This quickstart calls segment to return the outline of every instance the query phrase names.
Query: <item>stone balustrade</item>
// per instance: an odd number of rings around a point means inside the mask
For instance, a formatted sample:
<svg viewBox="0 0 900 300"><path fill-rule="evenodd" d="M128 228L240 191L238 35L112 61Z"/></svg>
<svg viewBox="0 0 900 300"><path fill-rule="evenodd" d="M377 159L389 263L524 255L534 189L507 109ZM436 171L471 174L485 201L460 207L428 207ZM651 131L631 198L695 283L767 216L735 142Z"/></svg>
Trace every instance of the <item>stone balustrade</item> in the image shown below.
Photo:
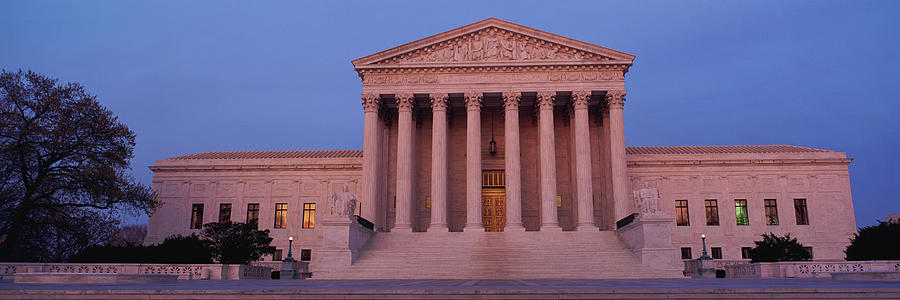
<svg viewBox="0 0 900 300"><path fill-rule="evenodd" d="M806 278L831 277L830 272L857 272L880 271L889 271L900 272L900 260L885 260L881 261L803 261L781 262L770 262L735 264L725 266L727 277L740 278Z"/></svg>
<svg viewBox="0 0 900 300"><path fill-rule="evenodd" d="M84 273L107 274L176 274L180 280L196 280L200 279L223 280L256 279L270 279L273 267L268 265L255 263L250 265L236 264L150 264L128 263L25 263L3 262L0 266L0 279L11 279L17 273L32 273L37 272L60 273Z"/></svg>

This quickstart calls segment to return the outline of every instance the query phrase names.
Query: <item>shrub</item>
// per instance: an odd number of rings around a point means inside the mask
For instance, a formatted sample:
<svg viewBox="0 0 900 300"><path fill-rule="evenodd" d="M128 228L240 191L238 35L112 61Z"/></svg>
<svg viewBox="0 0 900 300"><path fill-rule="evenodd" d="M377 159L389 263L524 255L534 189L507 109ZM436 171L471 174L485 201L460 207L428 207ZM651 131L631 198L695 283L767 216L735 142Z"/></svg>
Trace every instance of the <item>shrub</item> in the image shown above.
<svg viewBox="0 0 900 300"><path fill-rule="evenodd" d="M755 241L755 247L750 250L751 262L765 262L788 261L794 261L811 260L811 255L797 239L791 237L789 233L782 237L777 236L773 233L763 234L761 241Z"/></svg>
<svg viewBox="0 0 900 300"><path fill-rule="evenodd" d="M867 226L860 229L851 240L851 244L845 249L846 260L900 260L900 221L890 222L879 221L879 224L874 226Z"/></svg>

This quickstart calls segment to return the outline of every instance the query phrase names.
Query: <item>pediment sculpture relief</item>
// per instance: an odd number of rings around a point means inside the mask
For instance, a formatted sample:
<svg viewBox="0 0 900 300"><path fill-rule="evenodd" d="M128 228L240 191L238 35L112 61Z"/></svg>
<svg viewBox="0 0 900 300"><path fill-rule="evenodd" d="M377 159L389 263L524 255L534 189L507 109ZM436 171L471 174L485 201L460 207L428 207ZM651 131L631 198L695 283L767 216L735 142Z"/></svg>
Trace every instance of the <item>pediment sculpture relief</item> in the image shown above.
<svg viewBox="0 0 900 300"><path fill-rule="evenodd" d="M596 61L609 60L609 58L516 33L492 27L413 51L378 62L378 64L432 63L437 62L480 62L503 61Z"/></svg>
<svg viewBox="0 0 900 300"><path fill-rule="evenodd" d="M651 186L649 182L644 182L643 187L637 190L633 191L635 203L638 209L638 212L643 215L657 215L661 214L659 205L660 193L658 189Z"/></svg>

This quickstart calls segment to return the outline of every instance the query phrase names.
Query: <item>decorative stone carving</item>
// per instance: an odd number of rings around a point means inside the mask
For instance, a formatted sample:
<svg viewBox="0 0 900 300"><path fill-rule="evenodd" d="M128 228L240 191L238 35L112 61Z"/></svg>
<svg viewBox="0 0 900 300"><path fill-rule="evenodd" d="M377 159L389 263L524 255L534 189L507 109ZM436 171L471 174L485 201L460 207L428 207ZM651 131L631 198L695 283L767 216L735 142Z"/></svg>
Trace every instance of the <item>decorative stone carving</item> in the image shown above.
<svg viewBox="0 0 900 300"><path fill-rule="evenodd" d="M610 60L610 58L554 43L493 27L485 29L438 43L380 61L375 64L405 64L451 62L480 62L503 61L599 61Z"/></svg>
<svg viewBox="0 0 900 300"><path fill-rule="evenodd" d="M518 110L521 101L522 93L514 91L506 91L508 92L503 92L501 96L503 100L503 105L506 110Z"/></svg>
<svg viewBox="0 0 900 300"><path fill-rule="evenodd" d="M332 217L340 217L351 218L354 214L357 203L357 199L355 195L349 192L349 186L345 185L343 190L340 194L336 193L333 193L332 198L332 207L330 213Z"/></svg>
<svg viewBox="0 0 900 300"><path fill-rule="evenodd" d="M367 112L377 112L379 109L381 103L381 99L379 94L374 93L362 93L361 96L363 109Z"/></svg>
<svg viewBox="0 0 900 300"><path fill-rule="evenodd" d="M471 83L494 82L524 83L543 82L599 82L624 81L624 68L616 69L588 70L584 71L554 70L555 67L541 67L539 70L544 72L536 72L538 68L516 67L501 67L505 69L516 70L521 69L520 72L508 73L489 73L484 71L498 71L500 68L481 67L429 68L427 72L453 72L451 73L438 73L438 74L415 72L404 70L397 70L390 73L379 73L367 71L360 74L362 83L366 85L429 85L449 83ZM598 68L592 66L588 68Z"/></svg>
<svg viewBox="0 0 900 300"><path fill-rule="evenodd" d="M429 94L429 98L431 103L432 111L446 111L449 99L448 93L432 93L434 94Z"/></svg>
<svg viewBox="0 0 900 300"><path fill-rule="evenodd" d="M634 191L634 198L638 208L639 212L643 215L656 215L660 214L659 201L660 196L659 191L657 188L651 186L649 182L643 182L643 188Z"/></svg>
<svg viewBox="0 0 900 300"><path fill-rule="evenodd" d="M415 104L415 99L413 94L405 93L395 94L396 102L398 107L398 111L403 112L411 112Z"/></svg>
<svg viewBox="0 0 900 300"><path fill-rule="evenodd" d="M626 97L626 90L622 89L623 90L611 90L607 91L606 95L606 99L607 103L610 108L623 108L625 103Z"/></svg>
<svg viewBox="0 0 900 300"><path fill-rule="evenodd" d="M574 109L580 109L582 108L587 109L588 107L591 95L591 91L587 90L581 90L577 91L572 91L572 105Z"/></svg>
<svg viewBox="0 0 900 300"><path fill-rule="evenodd" d="M548 91L537 91L537 99L536 104L539 109L552 109L553 106L556 99L556 91Z"/></svg>
<svg viewBox="0 0 900 300"><path fill-rule="evenodd" d="M467 92L464 94L467 110L480 110L482 105L483 97L483 93L479 92L473 92Z"/></svg>

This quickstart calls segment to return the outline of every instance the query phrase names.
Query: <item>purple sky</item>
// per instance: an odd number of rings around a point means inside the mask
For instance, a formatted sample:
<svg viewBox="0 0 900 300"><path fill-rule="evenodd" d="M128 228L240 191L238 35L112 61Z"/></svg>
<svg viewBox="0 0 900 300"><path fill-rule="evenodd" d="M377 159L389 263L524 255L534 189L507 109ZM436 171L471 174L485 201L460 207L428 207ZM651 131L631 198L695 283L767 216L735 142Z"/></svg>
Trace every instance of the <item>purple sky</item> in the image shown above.
<svg viewBox="0 0 900 300"><path fill-rule="evenodd" d="M627 77L628 100L625 111L627 145L634 146L750 144L790 144L843 151L856 160L849 166L858 225L871 225L888 214L900 212L900 98L900 1L703 1L697 2L439 1L277 2L267 1L1 1L0 10L0 69L29 69L67 81L81 82L137 134L133 174L149 185L152 175L147 166L166 157L206 151L360 149L362 142L361 84L348 61L492 16L638 56ZM135 217L128 222L145 222L146 217Z"/></svg>

